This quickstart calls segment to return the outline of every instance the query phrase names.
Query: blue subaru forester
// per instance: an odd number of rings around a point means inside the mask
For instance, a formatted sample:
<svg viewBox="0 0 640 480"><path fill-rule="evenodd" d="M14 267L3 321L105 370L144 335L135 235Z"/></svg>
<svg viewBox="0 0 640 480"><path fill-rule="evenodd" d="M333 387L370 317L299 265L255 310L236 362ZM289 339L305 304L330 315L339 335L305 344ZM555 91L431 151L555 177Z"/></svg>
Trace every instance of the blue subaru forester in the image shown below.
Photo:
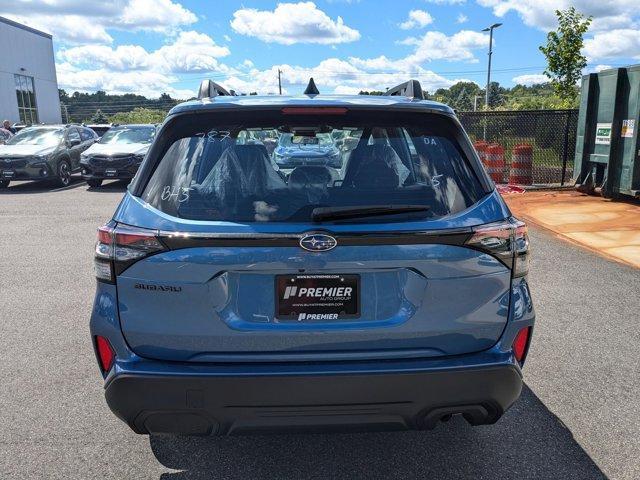
<svg viewBox="0 0 640 480"><path fill-rule="evenodd" d="M514 218L485 172L454 112L443 104L425 101L418 81L409 81L380 96L319 95L313 81L302 96L234 96L210 81L204 81L198 99L175 106L162 125L136 177L111 220L99 229L95 258L97 289L91 320L92 340L104 380L106 400L113 412L139 434L225 435L251 432L365 429L425 429L458 414L474 425L494 423L517 400L522 388L521 368L527 354L535 316L527 281L528 243L526 225ZM291 142L309 145L330 135L342 157L339 168L314 161L282 169L261 139L289 135Z"/></svg>

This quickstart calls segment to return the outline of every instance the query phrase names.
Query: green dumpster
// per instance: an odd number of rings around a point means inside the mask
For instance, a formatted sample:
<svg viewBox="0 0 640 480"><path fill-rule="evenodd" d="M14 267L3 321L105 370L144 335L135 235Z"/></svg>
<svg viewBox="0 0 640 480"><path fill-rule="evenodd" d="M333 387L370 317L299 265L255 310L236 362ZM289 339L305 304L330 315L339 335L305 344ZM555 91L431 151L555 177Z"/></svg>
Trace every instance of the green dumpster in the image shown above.
<svg viewBox="0 0 640 480"><path fill-rule="evenodd" d="M603 196L614 197L623 195L640 197L640 147L638 131L640 127L640 65L613 69L583 76L582 86L575 155L574 172L578 189L590 193L601 191Z"/></svg>

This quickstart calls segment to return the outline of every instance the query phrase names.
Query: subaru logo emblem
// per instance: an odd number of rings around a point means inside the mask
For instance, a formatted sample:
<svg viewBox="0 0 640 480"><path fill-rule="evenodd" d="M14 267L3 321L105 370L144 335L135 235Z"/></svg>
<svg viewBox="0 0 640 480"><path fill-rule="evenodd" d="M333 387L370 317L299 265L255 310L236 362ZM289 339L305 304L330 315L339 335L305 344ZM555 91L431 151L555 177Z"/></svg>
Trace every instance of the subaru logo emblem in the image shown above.
<svg viewBox="0 0 640 480"><path fill-rule="evenodd" d="M314 252L327 251L333 249L337 244L337 240L333 237L329 235L323 234L307 234L302 237L299 242L301 248L310 251Z"/></svg>

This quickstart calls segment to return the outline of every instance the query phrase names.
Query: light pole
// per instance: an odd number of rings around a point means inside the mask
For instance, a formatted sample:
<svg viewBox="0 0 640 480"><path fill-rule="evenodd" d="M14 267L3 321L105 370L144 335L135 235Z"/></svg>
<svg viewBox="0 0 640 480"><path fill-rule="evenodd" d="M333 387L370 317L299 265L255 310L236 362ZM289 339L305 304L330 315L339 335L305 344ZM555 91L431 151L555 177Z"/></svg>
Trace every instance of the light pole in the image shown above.
<svg viewBox="0 0 640 480"><path fill-rule="evenodd" d="M489 103L489 90L491 75L492 48L493 34L493 29L500 27L503 23L496 23L482 30L484 32L488 31L490 34L489 45L488 60L487 81L485 95L485 109L488 109Z"/></svg>
<svg viewBox="0 0 640 480"><path fill-rule="evenodd" d="M489 92L491 77L491 67L492 53L493 31L496 28L500 27L503 23L496 23L482 30L484 32L489 31L490 33L489 46L488 59L487 82L485 92L485 112L489 107ZM483 137L486 142L487 119L486 117L484 120Z"/></svg>

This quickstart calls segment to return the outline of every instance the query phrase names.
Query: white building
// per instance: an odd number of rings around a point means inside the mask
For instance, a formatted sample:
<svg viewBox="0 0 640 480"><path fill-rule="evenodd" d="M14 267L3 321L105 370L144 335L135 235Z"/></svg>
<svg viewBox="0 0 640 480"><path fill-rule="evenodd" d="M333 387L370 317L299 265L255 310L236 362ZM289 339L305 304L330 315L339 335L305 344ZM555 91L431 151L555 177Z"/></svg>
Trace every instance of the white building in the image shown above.
<svg viewBox="0 0 640 480"><path fill-rule="evenodd" d="M52 36L0 16L0 121L7 119L14 123L61 123L61 116L52 40Z"/></svg>

